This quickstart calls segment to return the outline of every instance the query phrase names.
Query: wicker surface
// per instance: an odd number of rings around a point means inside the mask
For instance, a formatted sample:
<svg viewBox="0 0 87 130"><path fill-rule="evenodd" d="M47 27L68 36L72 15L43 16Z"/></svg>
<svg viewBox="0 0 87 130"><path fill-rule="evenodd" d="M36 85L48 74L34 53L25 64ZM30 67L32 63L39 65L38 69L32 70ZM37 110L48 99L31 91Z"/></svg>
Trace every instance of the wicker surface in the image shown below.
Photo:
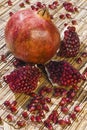
<svg viewBox="0 0 87 130"><path fill-rule="evenodd" d="M18 127L16 126L16 122L12 123L9 126L5 116L9 113L5 108L3 105L3 102L8 99L13 100L15 100L16 99L18 103L18 109L19 111L15 116L16 121L22 118L21 116L21 112L26 108L26 104L30 97L23 94L18 94L14 95L7 85L7 84L4 83L2 79L3 75L5 75L10 72L14 68L12 64L12 61L14 61L14 59L13 55L9 54L8 54L6 58L7 62L6 63L1 61L0 62L0 85L1 83L0 92L0 115L3 119L3 125L1 125L0 130L13 130ZM75 104L79 104L82 106L82 110L81 111L77 116L78 116L78 120L75 120L70 126L63 128L64 129L63 130L87 130L87 81L85 82L83 82L79 85L81 86L79 91L75 98L75 102L71 104L70 105L69 107L72 111L72 109ZM75 5L79 8L79 12L72 14L72 19L78 20L77 21L77 23L76 28L79 35L81 41L82 41L80 49L80 52L77 57L81 56L80 55L84 50L87 51L87 0L71 0L73 3ZM14 12L13 13L19 10L20 10L19 3L21 3L20 0L12 0L13 4L12 6L8 6L7 4L7 0L0 0L0 55L5 54L7 54L8 51L5 44L4 34L4 30L6 23L10 17L9 14L10 11ZM59 20L59 14L65 12L64 8L62 8L62 4L65 0L59 0L60 5L57 8L57 9L50 11L51 15L52 13L54 17L53 21L59 29L59 30L61 33L64 27L64 23L67 22L70 26L71 24L71 19ZM75 57L76 58L65 59L69 62L78 69L79 69L81 73L82 73L87 66L87 58L84 58L82 64L76 64L75 59L77 58ZM43 124L39 125L35 124L32 124L29 120L27 123L28 125L22 130L46 130L46 129ZM52 103L50 106L50 112L54 109L59 109L58 106L58 102L61 100L53 97L51 97L52 99ZM45 77L44 76L41 80L39 87L43 85L44 84L49 84ZM54 130L62 130L63 129L59 126L60 125L55 125L54 128ZM50 0L50 2L46 0L39 0L44 3L49 4L53 2L54 1ZM36 3L37 0L31 0L30 2L31 4ZM30 5L26 4L25 3L25 8L29 8ZM60 58L55 56L55 59L60 59ZM47 113L47 117L49 114L50 113ZM68 1L70 1L70 0L66 0ZM56 102L55 104L53 103ZM63 114L62 117L64 116ZM24 9L23 7L22 9Z"/></svg>

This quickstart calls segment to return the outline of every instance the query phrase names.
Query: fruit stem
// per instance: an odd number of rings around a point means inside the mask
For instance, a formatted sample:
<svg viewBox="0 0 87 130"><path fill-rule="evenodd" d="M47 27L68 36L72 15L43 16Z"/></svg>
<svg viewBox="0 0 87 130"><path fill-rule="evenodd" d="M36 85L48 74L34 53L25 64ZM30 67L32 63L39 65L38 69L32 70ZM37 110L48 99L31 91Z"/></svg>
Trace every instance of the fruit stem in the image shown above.
<svg viewBox="0 0 87 130"><path fill-rule="evenodd" d="M47 8L43 9L38 10L37 14L40 14L38 15L42 17L46 20L50 20L50 16L49 12Z"/></svg>

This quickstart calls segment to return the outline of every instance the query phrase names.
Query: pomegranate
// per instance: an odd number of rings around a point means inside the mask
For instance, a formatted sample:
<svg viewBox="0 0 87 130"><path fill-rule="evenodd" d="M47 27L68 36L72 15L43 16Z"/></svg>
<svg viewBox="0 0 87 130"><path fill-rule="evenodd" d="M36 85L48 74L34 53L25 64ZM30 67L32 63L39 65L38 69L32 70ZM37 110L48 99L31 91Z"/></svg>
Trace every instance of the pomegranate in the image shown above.
<svg viewBox="0 0 87 130"><path fill-rule="evenodd" d="M8 22L6 26L5 33L5 38L7 46L10 52L17 58L21 60L26 62L37 63L37 64L39 63L43 64L52 58L55 54L59 47L60 43L60 35L58 30L55 26L51 20L50 15L47 10L48 9L41 9L38 11L37 11L30 9L25 9L27 10L23 10L16 12L18 13L13 14L12 16Z"/></svg>

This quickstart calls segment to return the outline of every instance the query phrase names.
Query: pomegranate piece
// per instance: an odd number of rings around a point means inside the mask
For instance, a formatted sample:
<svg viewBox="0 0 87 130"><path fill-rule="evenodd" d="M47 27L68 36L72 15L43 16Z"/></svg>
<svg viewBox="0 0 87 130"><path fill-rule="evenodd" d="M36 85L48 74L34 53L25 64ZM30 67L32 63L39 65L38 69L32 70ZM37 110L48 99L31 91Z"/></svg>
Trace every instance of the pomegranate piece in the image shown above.
<svg viewBox="0 0 87 130"><path fill-rule="evenodd" d="M80 112L81 111L81 107L77 105L77 106L74 107L74 111L76 112Z"/></svg>
<svg viewBox="0 0 87 130"><path fill-rule="evenodd" d="M67 104L67 98L63 97L59 103L60 106L63 106Z"/></svg>
<svg viewBox="0 0 87 130"><path fill-rule="evenodd" d="M42 121L40 116L36 116L36 122L41 123Z"/></svg>
<svg viewBox="0 0 87 130"><path fill-rule="evenodd" d="M67 28L68 29L64 31L64 37L62 41L61 40L60 52L59 50L58 54L63 57L68 57L68 58L77 56L78 52L79 54L80 44L80 40L76 31L75 32L75 27L68 26Z"/></svg>
<svg viewBox="0 0 87 130"><path fill-rule="evenodd" d="M64 23L65 28L68 24L69 23Z"/></svg>
<svg viewBox="0 0 87 130"><path fill-rule="evenodd" d="M44 104L42 107L42 109L46 111L47 112L49 112L49 108L48 105Z"/></svg>
<svg viewBox="0 0 87 130"><path fill-rule="evenodd" d="M21 121L17 121L17 125L20 127L25 127L26 126L26 122L23 120L19 120Z"/></svg>
<svg viewBox="0 0 87 130"><path fill-rule="evenodd" d="M43 118L45 118L45 115L43 110L40 110L39 112L39 116Z"/></svg>
<svg viewBox="0 0 87 130"><path fill-rule="evenodd" d="M53 130L53 127L50 121L49 120L45 120L44 123L45 127L49 128L47 129L49 130Z"/></svg>
<svg viewBox="0 0 87 130"><path fill-rule="evenodd" d="M37 2L36 5L37 7L42 8L42 3L41 2Z"/></svg>
<svg viewBox="0 0 87 130"><path fill-rule="evenodd" d="M74 11L77 12L78 12L78 8L76 7L74 7Z"/></svg>
<svg viewBox="0 0 87 130"><path fill-rule="evenodd" d="M70 118L66 118L65 121L68 126L69 124L70 126L71 122Z"/></svg>
<svg viewBox="0 0 87 130"><path fill-rule="evenodd" d="M54 86L55 83L56 86L61 85L67 86L74 85L80 82L82 78L82 76L79 72L79 71L74 68L72 68L74 67L67 62L65 61L51 61L45 65L45 69L47 73L49 80L51 81Z"/></svg>
<svg viewBox="0 0 87 130"><path fill-rule="evenodd" d="M26 0L24 1L28 4L30 4L30 0Z"/></svg>
<svg viewBox="0 0 87 130"><path fill-rule="evenodd" d="M28 114L25 110L23 113L22 111L22 115L24 118L28 118Z"/></svg>
<svg viewBox="0 0 87 130"><path fill-rule="evenodd" d="M47 103L51 103L51 98L47 97L45 99Z"/></svg>
<svg viewBox="0 0 87 130"><path fill-rule="evenodd" d="M69 20L71 18L71 14L67 13L66 16Z"/></svg>
<svg viewBox="0 0 87 130"><path fill-rule="evenodd" d="M16 106L17 105L17 101L15 99L11 104L12 106Z"/></svg>
<svg viewBox="0 0 87 130"><path fill-rule="evenodd" d="M12 1L10 0L7 1L8 5L8 6L12 6Z"/></svg>
<svg viewBox="0 0 87 130"><path fill-rule="evenodd" d="M1 59L0 59L2 62L6 62L6 56L5 55L1 55Z"/></svg>
<svg viewBox="0 0 87 130"><path fill-rule="evenodd" d="M73 88L71 89L67 92L67 97L72 99L73 98L76 96L75 88L74 90Z"/></svg>
<svg viewBox="0 0 87 130"><path fill-rule="evenodd" d="M9 122L13 121L13 118L11 114L8 114L6 117Z"/></svg>
<svg viewBox="0 0 87 130"><path fill-rule="evenodd" d="M59 6L58 1L55 1L54 0L53 5L58 6L58 4Z"/></svg>
<svg viewBox="0 0 87 130"><path fill-rule="evenodd" d="M5 82L8 83L11 90L16 93L27 93L27 94L33 91L37 86L38 81L41 75L41 74L38 68L34 66L29 65L25 65L27 66L20 67L17 69L11 72L11 74L4 77Z"/></svg>
<svg viewBox="0 0 87 130"><path fill-rule="evenodd" d="M24 4L23 2L18 5L21 7L21 8L26 6Z"/></svg>

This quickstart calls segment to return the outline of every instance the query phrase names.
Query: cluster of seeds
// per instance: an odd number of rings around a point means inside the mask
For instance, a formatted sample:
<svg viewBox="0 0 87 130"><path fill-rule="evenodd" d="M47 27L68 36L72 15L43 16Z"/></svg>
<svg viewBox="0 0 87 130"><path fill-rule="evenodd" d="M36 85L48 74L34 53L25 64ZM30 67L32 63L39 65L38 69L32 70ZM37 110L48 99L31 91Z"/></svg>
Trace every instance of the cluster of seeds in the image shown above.
<svg viewBox="0 0 87 130"><path fill-rule="evenodd" d="M50 61L50 62L46 64L45 68L49 78L54 85L55 83L58 87L58 85L70 86L71 84L71 86L75 85L81 81L82 77L82 76L79 72L79 71L74 68L73 69L73 65L72 67L68 62L64 61L58 61L60 62L56 61Z"/></svg>
<svg viewBox="0 0 87 130"><path fill-rule="evenodd" d="M27 94L36 89L39 79L41 75L41 74L38 68L34 66L30 65L26 65L26 66L19 67L19 68L11 72L10 74L3 77L5 82L8 83L11 90L16 93L27 93Z"/></svg>
<svg viewBox="0 0 87 130"><path fill-rule="evenodd" d="M75 30L75 27L68 26L67 28L68 29L64 31L64 37L61 43L60 50L58 54L60 55L58 56L69 57L67 58L74 57L78 54L80 47L80 41L78 35Z"/></svg>

